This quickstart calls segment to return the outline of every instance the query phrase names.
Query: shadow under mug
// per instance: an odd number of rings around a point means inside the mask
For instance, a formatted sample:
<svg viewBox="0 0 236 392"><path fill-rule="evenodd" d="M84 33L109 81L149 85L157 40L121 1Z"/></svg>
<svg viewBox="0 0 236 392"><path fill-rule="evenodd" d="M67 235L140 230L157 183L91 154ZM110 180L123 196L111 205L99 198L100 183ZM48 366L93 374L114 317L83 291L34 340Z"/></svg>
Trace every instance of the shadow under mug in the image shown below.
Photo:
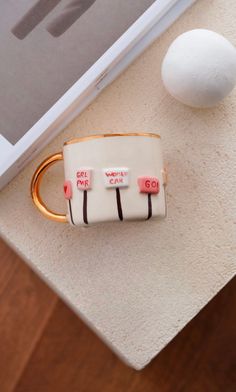
<svg viewBox="0 0 236 392"><path fill-rule="evenodd" d="M166 205L165 188L167 181L167 177L163 162L160 135L153 133L116 133L114 134L103 134L80 137L64 143L63 151L49 157L41 163L34 173L31 184L31 193L34 204L44 216L58 222L68 222L72 224L81 226L103 222L135 220L148 220L152 218L164 218L166 214ZM67 214L56 213L47 207L40 196L40 184L43 176L49 167L60 160L64 161L65 180L64 185L64 195L67 206Z"/></svg>

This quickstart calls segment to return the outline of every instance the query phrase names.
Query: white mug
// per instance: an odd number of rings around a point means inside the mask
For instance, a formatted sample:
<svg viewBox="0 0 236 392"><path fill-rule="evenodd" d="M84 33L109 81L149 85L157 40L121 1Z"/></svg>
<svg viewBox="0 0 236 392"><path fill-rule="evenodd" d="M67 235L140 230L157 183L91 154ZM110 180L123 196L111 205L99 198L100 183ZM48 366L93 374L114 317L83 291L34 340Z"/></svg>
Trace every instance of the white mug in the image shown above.
<svg viewBox="0 0 236 392"><path fill-rule="evenodd" d="M77 138L64 143L63 153L56 153L48 158L38 167L33 176L31 186L31 192L33 200L38 209L48 218L60 222L68 222L73 225L84 226L101 222L115 221L146 220L153 218L164 218L166 214L166 200L165 196L166 174L163 163L160 135L152 133L121 133L117 134L103 134ZM53 164L60 160L64 160L64 170L65 174L64 191L67 207L67 215L59 214L49 210L42 200L39 190L41 180L46 170Z"/></svg>

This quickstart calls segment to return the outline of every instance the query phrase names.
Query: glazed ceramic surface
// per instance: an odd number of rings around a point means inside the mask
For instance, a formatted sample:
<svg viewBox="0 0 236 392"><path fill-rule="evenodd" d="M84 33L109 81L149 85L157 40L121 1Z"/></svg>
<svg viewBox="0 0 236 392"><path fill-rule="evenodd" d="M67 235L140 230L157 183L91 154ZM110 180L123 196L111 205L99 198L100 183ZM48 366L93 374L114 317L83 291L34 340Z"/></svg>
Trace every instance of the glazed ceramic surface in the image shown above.
<svg viewBox="0 0 236 392"><path fill-rule="evenodd" d="M133 134L129 136L124 134L111 136L107 135L75 139L65 144L63 150L65 177L64 192L68 208L67 219L72 225L85 225L108 221L144 220L157 217L164 218L166 214L165 187L163 175L164 171L160 137L155 134L146 134L137 136Z"/></svg>

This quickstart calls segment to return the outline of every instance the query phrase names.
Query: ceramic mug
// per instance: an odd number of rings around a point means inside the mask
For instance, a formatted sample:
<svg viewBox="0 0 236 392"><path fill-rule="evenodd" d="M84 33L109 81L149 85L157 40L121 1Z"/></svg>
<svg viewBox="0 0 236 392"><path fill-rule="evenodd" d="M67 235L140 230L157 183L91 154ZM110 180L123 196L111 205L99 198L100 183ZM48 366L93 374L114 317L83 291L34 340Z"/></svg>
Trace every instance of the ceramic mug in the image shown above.
<svg viewBox="0 0 236 392"><path fill-rule="evenodd" d="M166 174L163 164L160 135L152 133L121 133L117 134L103 134L77 138L64 143L63 152L54 154L41 163L33 175L31 186L31 194L36 207L48 218L60 222L67 222L78 226L110 221L147 220L151 218L164 218L166 214L166 200L165 196ZM65 176L64 191L67 207L67 215L52 212L44 203L40 195L40 182L45 172L51 165L60 160L64 160L64 170Z"/></svg>

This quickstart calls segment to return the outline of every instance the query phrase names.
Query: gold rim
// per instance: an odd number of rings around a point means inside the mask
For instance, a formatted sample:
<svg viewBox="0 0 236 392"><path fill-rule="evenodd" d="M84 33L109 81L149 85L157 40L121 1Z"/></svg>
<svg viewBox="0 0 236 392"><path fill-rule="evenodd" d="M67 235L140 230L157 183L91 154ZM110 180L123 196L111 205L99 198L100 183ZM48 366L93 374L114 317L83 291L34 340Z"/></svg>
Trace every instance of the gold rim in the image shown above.
<svg viewBox="0 0 236 392"><path fill-rule="evenodd" d="M67 218L65 214L60 214L56 213L48 208L43 201L40 194L40 186L43 176L48 169L55 163L61 160L63 160L63 154L60 152L50 156L41 163L36 170L33 176L31 184L31 194L33 201L35 205L43 215L47 218L55 221L64 223L67 222Z"/></svg>
<svg viewBox="0 0 236 392"><path fill-rule="evenodd" d="M129 136L141 136L148 137L159 138L160 140L161 136L159 134L153 133L107 133L105 134L98 134L87 136L75 138L68 141L64 143L64 146L76 143L90 140L95 139L110 137Z"/></svg>

